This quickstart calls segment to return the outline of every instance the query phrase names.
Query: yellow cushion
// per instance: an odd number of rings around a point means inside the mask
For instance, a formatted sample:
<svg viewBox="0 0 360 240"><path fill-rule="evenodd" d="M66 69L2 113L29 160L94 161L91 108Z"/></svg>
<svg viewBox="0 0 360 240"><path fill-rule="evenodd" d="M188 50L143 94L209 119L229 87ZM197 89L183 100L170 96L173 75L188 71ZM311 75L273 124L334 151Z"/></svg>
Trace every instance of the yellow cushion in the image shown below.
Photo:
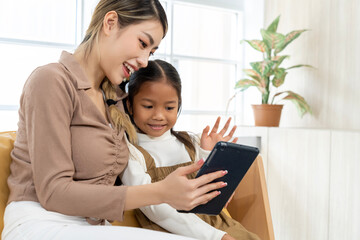
<svg viewBox="0 0 360 240"><path fill-rule="evenodd" d="M136 218L135 219L135 214L134 210L127 210L129 211L125 211L124 216L124 221L120 222L116 221L112 222L112 225L117 226L123 226L136 227L140 227L140 226Z"/></svg>
<svg viewBox="0 0 360 240"><path fill-rule="evenodd" d="M3 218L4 212L8 198L9 194L9 191L7 183L7 179L10 173L10 168L9 168L11 160L10 153L13 148L13 146L15 138L15 132L1 132L0 135L0 236L3 228Z"/></svg>
<svg viewBox="0 0 360 240"><path fill-rule="evenodd" d="M223 211L228 217L232 217L231 216L228 210L226 209L228 208L223 208L222 212Z"/></svg>

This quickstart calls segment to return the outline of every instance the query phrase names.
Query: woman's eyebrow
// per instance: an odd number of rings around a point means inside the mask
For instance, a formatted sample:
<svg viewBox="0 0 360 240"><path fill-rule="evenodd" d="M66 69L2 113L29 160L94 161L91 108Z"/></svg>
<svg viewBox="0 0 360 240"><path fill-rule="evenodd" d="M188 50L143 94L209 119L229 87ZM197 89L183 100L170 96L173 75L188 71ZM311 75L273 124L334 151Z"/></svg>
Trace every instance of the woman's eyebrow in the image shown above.
<svg viewBox="0 0 360 240"><path fill-rule="evenodd" d="M145 32L143 32L149 39L151 45L155 44L154 43L154 41L153 37L149 34Z"/></svg>

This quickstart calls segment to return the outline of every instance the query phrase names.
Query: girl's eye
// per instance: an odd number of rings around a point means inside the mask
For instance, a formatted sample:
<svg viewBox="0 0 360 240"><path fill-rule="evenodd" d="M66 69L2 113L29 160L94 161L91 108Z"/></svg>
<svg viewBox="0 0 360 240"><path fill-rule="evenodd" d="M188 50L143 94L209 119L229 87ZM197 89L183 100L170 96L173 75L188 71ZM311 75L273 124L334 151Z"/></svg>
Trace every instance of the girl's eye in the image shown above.
<svg viewBox="0 0 360 240"><path fill-rule="evenodd" d="M170 111L176 108L174 107L166 107L166 110Z"/></svg>
<svg viewBox="0 0 360 240"><path fill-rule="evenodd" d="M147 109L151 109L153 107L150 105L143 105L143 107Z"/></svg>
<svg viewBox="0 0 360 240"><path fill-rule="evenodd" d="M147 44L143 41L141 39L139 40L143 48L146 48L147 46Z"/></svg>

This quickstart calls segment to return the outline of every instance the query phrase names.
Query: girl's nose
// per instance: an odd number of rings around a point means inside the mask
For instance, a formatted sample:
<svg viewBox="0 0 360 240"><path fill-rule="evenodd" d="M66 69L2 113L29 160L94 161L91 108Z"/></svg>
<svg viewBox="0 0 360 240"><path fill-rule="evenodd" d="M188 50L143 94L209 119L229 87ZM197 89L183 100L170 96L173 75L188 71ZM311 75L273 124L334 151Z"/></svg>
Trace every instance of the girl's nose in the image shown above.
<svg viewBox="0 0 360 240"><path fill-rule="evenodd" d="M164 116L162 111L160 110L156 110L153 115L153 119L158 120L163 120Z"/></svg>

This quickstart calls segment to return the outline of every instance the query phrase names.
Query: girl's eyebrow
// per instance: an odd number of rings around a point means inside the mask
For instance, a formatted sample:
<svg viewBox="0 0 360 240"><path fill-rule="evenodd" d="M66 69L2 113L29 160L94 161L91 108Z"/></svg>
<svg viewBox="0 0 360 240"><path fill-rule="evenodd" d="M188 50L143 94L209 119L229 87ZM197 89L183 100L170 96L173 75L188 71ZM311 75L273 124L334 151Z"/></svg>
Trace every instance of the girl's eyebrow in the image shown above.
<svg viewBox="0 0 360 240"><path fill-rule="evenodd" d="M143 32L148 38L150 42L150 45L153 45L154 44L154 40L152 36L150 34L143 31ZM158 49L158 46L157 46L152 49Z"/></svg>
<svg viewBox="0 0 360 240"><path fill-rule="evenodd" d="M142 98L141 101L147 101L153 103L151 102L155 102L151 99L146 98ZM172 103L177 103L177 101L175 100L171 101L164 102L167 104Z"/></svg>

